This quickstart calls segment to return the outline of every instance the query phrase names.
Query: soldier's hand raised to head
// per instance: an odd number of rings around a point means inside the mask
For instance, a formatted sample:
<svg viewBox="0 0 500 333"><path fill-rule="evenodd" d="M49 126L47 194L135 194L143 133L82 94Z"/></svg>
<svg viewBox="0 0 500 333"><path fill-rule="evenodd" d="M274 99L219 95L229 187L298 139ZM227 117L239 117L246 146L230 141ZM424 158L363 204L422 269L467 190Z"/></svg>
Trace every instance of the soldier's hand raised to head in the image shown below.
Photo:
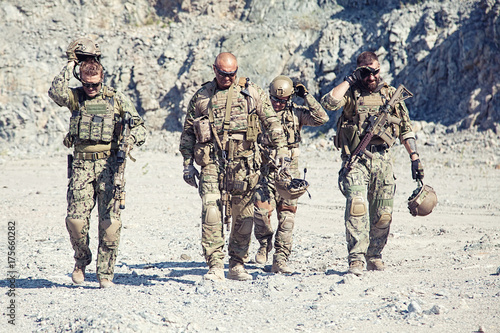
<svg viewBox="0 0 500 333"><path fill-rule="evenodd" d="M305 98L306 95L307 97L308 91L304 85L300 83L297 83L294 88L295 88L295 91L296 95L302 98Z"/></svg>
<svg viewBox="0 0 500 333"><path fill-rule="evenodd" d="M78 44L78 40L74 40L76 41L71 42L68 47L66 53L69 62L73 61L77 62L78 60L78 59L75 53L75 49L77 48Z"/></svg>
<svg viewBox="0 0 500 333"><path fill-rule="evenodd" d="M184 168L183 174L183 178L186 183L193 187L198 188L197 181L196 183L196 178L200 179L199 178L199 173L197 169L192 165L189 165Z"/></svg>

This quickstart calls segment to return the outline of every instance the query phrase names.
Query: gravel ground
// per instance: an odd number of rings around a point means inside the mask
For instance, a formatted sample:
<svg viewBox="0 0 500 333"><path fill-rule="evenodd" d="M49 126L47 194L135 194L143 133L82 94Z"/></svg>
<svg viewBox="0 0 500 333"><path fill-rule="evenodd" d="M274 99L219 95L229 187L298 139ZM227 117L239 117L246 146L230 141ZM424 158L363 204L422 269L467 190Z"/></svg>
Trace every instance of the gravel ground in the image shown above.
<svg viewBox="0 0 500 333"><path fill-rule="evenodd" d="M388 268L382 272L368 272L360 277L345 274L347 269L345 238L343 221L344 200L337 186L337 174L340 167L339 153L331 149L331 141L326 138L305 139L301 167L306 167L312 198L302 197L299 202L290 266L297 272L289 276L270 274L270 262L265 266L250 262L247 267L254 280L241 282L228 280L217 283L201 280L207 269L201 252L200 201L197 191L184 183L181 176L181 158L176 152L178 133L151 136L146 148L134 151L137 162L127 164L127 205L123 215L123 227L114 288L99 290L93 262L87 269L86 281L78 287L72 283L70 274L73 267L72 251L65 225L66 159L64 151L42 151L35 155L5 155L0 157L1 183L0 251L2 255L1 332L277 332L362 332L500 332L500 230L500 205L498 198L500 184L499 135L492 132L459 131L424 123L419 134L420 150L425 169L425 182L436 189L440 203L428 217L411 217L406 206L407 199L416 187L410 176L410 164L401 145L394 147L395 171L398 182L391 235L383 255ZM95 255L97 242L97 219L94 211L91 223L91 249ZM15 256L9 256L8 231L15 224ZM254 239L250 248L252 257L258 247ZM10 271L14 271L15 280L9 280ZM9 268L9 260L15 262L13 268Z"/></svg>

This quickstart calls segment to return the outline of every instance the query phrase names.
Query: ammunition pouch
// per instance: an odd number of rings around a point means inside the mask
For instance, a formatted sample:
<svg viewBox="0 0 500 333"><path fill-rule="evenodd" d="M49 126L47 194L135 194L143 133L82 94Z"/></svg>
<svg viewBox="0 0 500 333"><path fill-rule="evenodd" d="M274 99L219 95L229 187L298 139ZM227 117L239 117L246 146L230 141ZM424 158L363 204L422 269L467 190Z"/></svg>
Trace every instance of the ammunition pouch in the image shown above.
<svg viewBox="0 0 500 333"><path fill-rule="evenodd" d="M350 155L356 148L360 142L359 129L356 123L352 122L353 121L345 120L342 116L339 120L337 136L336 135L335 146L338 149L342 149L342 155Z"/></svg>
<svg viewBox="0 0 500 333"><path fill-rule="evenodd" d="M259 122L258 115L254 113L248 115L247 120L247 125L246 140L252 142L256 142L258 136L261 132L260 124Z"/></svg>
<svg viewBox="0 0 500 333"><path fill-rule="evenodd" d="M212 133L210 127L210 122L208 116L201 116L203 117L196 118L193 122L193 127L197 142L202 143L206 143L210 141L212 137Z"/></svg>
<svg viewBox="0 0 500 333"><path fill-rule="evenodd" d="M210 142L206 143L201 143L197 142L194 147L194 157L195 161L199 166L203 167L209 164L214 163L214 147L213 143Z"/></svg>
<svg viewBox="0 0 500 333"><path fill-rule="evenodd" d="M234 195L242 195L247 192L253 189L258 183L260 174L254 170L253 165L253 153L251 156L239 158L229 164L226 169L227 177L227 186L228 192Z"/></svg>

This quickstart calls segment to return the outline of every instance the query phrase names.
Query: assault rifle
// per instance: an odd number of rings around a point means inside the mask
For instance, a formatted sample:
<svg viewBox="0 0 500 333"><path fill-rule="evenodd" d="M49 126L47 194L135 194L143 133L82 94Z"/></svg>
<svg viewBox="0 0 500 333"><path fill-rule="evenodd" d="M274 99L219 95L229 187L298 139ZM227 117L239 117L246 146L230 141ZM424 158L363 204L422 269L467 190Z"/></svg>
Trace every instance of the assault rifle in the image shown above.
<svg viewBox="0 0 500 333"><path fill-rule="evenodd" d="M125 173L126 159L128 155L131 159L131 160L135 162L135 159L130 156L130 150L134 147L129 142L131 127L133 124L133 119L129 112L125 112L122 118L121 140L119 144L119 148L117 153L116 158L118 165L118 169L114 176L114 200L115 198L114 209L115 213L117 213L119 209L125 209Z"/></svg>
<svg viewBox="0 0 500 333"><path fill-rule="evenodd" d="M226 230L230 232L231 219L232 213L231 204L232 198L229 187L230 177L227 171L227 166L232 162L231 158L228 162L227 156L225 151L222 151L222 167L221 165L222 176L221 203L222 207L220 208L223 213L223 222L226 226Z"/></svg>
<svg viewBox="0 0 500 333"><path fill-rule="evenodd" d="M397 104L414 95L401 84L397 89L389 101L388 101L382 106L380 108L379 112L375 115L370 116L367 120L368 124L366 128L364 137L352 153L344 163L340 171L339 172L340 178L346 177L353 167L364 154L371 158L372 156L371 152L367 151L366 148L374 136L379 136L390 148L396 139L386 133L387 127L393 124L399 124L401 119L391 116L390 113L391 109Z"/></svg>

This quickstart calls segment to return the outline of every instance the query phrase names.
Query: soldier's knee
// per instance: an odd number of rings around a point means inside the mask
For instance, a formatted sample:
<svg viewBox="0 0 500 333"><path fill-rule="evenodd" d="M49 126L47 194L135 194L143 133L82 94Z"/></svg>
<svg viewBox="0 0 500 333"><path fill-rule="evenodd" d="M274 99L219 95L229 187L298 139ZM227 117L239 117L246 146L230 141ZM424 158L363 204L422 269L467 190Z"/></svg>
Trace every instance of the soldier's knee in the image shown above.
<svg viewBox="0 0 500 333"><path fill-rule="evenodd" d="M359 217L365 215L367 212L366 204L364 199L360 196L353 196L351 200L349 214L354 217Z"/></svg>
<svg viewBox="0 0 500 333"><path fill-rule="evenodd" d="M392 215L388 213L382 213L380 217L375 226L380 229L383 229L388 228L392 220Z"/></svg>
<svg viewBox="0 0 500 333"><path fill-rule="evenodd" d="M217 206L213 205L209 205L206 209L204 220L203 222L208 225L215 225L221 222L221 215L219 210Z"/></svg>
<svg viewBox="0 0 500 333"><path fill-rule="evenodd" d="M280 227L282 230L289 231L293 230L294 224L294 220L295 216L293 213L287 212L288 213L284 213L281 219L280 223Z"/></svg>
<svg viewBox="0 0 500 333"><path fill-rule="evenodd" d="M119 241L121 222L119 219L106 219L102 221L102 228L104 233L103 237L103 241L106 242L107 247L112 247L113 245Z"/></svg>
<svg viewBox="0 0 500 333"><path fill-rule="evenodd" d="M67 229L70 234L70 238L71 237L75 239L78 239L83 237L83 231L85 224L85 220L79 219L75 219L67 217L66 219L66 223Z"/></svg>

